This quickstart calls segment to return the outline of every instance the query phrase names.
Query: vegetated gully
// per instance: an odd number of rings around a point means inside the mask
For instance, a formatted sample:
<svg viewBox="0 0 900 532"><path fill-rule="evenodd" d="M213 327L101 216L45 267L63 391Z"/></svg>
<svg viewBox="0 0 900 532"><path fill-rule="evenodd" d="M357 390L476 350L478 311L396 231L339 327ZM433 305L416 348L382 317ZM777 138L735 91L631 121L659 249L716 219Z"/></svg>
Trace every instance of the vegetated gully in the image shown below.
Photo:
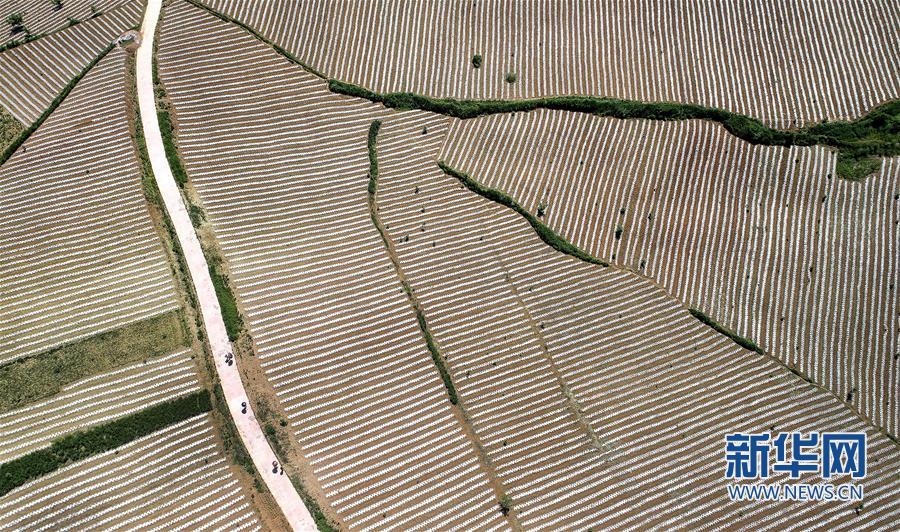
<svg viewBox="0 0 900 532"><path fill-rule="evenodd" d="M853 121L823 121L818 124L796 129L774 129L754 118L726 110L698 105L672 102L646 102L594 96L563 96L510 100L436 98L409 92L378 93L355 84L331 78L304 62L245 23L215 10L197 0L186 0L192 4L227 22L237 25L298 66L327 82L329 90L335 93L365 99L398 110L422 110L462 119L494 114L546 109L588 113L622 119L677 120L701 119L720 123L729 133L751 144L779 146L806 146L823 145L837 150L836 173L841 178L857 181L877 172L881 166L880 157L900 156L900 100L891 100L876 107L863 116Z"/></svg>

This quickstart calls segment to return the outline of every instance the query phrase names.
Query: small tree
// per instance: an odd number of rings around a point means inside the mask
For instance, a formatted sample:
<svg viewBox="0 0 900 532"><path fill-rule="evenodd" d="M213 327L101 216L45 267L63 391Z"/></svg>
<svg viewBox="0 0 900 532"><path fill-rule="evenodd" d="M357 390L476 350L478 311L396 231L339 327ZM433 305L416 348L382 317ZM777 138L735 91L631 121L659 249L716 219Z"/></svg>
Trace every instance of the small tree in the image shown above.
<svg viewBox="0 0 900 532"><path fill-rule="evenodd" d="M6 17L6 21L10 26L13 33L17 32L22 30L22 25L24 18L22 13L18 12L16 13L11 13Z"/></svg>
<svg viewBox="0 0 900 532"><path fill-rule="evenodd" d="M517 80L517 74L514 72L508 72L505 77L505 81L510 84L515 83Z"/></svg>
<svg viewBox="0 0 900 532"><path fill-rule="evenodd" d="M499 504L501 513L505 516L509 513L512 508L514 503L512 499L509 495L503 494L499 500Z"/></svg>
<svg viewBox="0 0 900 532"><path fill-rule="evenodd" d="M61 9L63 4L61 0L50 0L50 4L54 7L52 8L57 11Z"/></svg>
<svg viewBox="0 0 900 532"><path fill-rule="evenodd" d="M479 54L475 54L472 58L472 63L473 67L477 69L481 67L482 65L482 56Z"/></svg>
<svg viewBox="0 0 900 532"><path fill-rule="evenodd" d="M542 218L545 214L548 205L547 204L545 200L541 200L537 207L537 217Z"/></svg>

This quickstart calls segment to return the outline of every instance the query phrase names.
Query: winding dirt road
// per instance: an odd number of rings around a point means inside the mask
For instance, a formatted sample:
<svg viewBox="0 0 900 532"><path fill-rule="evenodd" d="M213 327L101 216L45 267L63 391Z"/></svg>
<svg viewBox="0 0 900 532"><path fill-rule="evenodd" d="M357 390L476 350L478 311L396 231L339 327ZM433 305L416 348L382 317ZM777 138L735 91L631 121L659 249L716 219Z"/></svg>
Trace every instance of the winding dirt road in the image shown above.
<svg viewBox="0 0 900 532"><path fill-rule="evenodd" d="M309 512L287 475L274 473L272 464L278 460L270 446L251 408L236 363L230 367L225 360L232 350L203 252L165 154L156 111L153 80L153 52L156 27L160 13L162 0L148 0L141 29L143 40L137 52L136 67L137 88L142 125L153 173L169 217L172 222L189 270L194 289L197 296L207 336L215 361L215 366L234 424L262 479L294 531L313 531L317 529ZM243 402L248 404L246 414L241 413Z"/></svg>

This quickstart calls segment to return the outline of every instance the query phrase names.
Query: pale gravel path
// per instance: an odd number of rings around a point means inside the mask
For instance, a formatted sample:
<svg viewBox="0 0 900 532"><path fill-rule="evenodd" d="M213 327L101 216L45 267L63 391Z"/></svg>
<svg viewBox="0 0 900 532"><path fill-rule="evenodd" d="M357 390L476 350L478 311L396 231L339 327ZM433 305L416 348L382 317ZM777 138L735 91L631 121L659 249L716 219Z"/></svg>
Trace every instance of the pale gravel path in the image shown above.
<svg viewBox="0 0 900 532"><path fill-rule="evenodd" d="M153 80L153 46L162 0L149 0L141 27L143 40L137 52L136 77L141 121L154 176L186 261L198 300L207 336L215 361L215 365L228 406L240 437L252 458L255 466L294 531L313 531L317 529L309 512L287 475L272 474L272 461L278 461L253 413L235 362L231 367L225 363L225 355L232 350L203 252L165 154L156 111ZM248 402L248 414L241 414L241 402Z"/></svg>

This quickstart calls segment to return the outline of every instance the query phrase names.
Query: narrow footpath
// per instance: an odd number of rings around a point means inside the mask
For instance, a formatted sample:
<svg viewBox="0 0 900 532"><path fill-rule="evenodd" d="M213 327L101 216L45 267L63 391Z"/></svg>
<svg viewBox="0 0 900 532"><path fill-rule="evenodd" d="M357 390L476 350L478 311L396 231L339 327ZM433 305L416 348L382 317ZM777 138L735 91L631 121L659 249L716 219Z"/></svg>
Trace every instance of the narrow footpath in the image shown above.
<svg viewBox="0 0 900 532"><path fill-rule="evenodd" d="M313 531L318 530L309 512L286 474L273 473L273 465L278 459L269 444L253 412L237 368L237 361L230 367L226 362L226 356L231 356L232 350L213 285L209 273L208 266L181 195L166 158L155 106L153 75L153 53L156 28L160 13L162 0L148 0L141 29L143 38L136 57L136 77L141 121L154 176L186 261L201 312L205 330L215 362L215 367L232 417L240 438L250 455L259 474L294 531ZM242 403L247 403L247 414L241 414Z"/></svg>

